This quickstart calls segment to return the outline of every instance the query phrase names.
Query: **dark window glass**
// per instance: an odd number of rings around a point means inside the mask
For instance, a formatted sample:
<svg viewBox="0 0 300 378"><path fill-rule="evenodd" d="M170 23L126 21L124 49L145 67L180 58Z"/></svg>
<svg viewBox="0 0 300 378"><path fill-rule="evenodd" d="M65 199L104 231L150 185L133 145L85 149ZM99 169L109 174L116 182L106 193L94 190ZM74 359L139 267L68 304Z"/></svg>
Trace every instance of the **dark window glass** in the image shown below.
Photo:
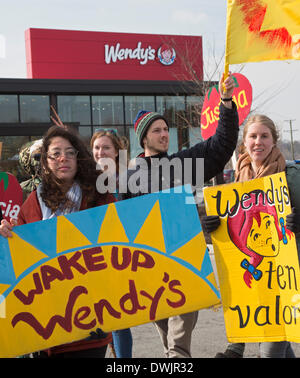
<svg viewBox="0 0 300 378"><path fill-rule="evenodd" d="M0 95L0 122L3 123L17 123L19 122L18 115L18 100L17 95Z"/></svg>
<svg viewBox="0 0 300 378"><path fill-rule="evenodd" d="M187 120L191 125L196 127L200 127L201 112L203 103L203 97L201 96L188 96L186 97L187 107L186 111L187 115Z"/></svg>
<svg viewBox="0 0 300 378"><path fill-rule="evenodd" d="M92 96L92 105L93 125L105 125L109 124L116 125L124 124L123 107L123 96Z"/></svg>
<svg viewBox="0 0 300 378"><path fill-rule="evenodd" d="M137 114L140 110L155 111L155 101L154 96L125 96L125 115L126 125L133 125L133 122L136 117Z"/></svg>
<svg viewBox="0 0 300 378"><path fill-rule="evenodd" d="M22 123L28 123L32 122L37 123L41 122L44 123L50 122L50 109L49 96L39 95L20 95L20 115Z"/></svg>
<svg viewBox="0 0 300 378"><path fill-rule="evenodd" d="M89 142L91 138L91 127L89 126L79 126L78 129L78 131L81 137L85 142L85 143L89 145Z"/></svg>
<svg viewBox="0 0 300 378"><path fill-rule="evenodd" d="M91 125L90 97L91 96L66 96L57 96L57 101L58 113L63 122L68 123L68 122L73 123L79 123L82 125Z"/></svg>
<svg viewBox="0 0 300 378"><path fill-rule="evenodd" d="M157 96L157 112L165 116L168 121L170 126L177 127L184 124L185 112L185 100L184 96Z"/></svg>
<svg viewBox="0 0 300 378"><path fill-rule="evenodd" d="M186 100L187 102L187 125L188 131L189 145L190 147L198 143L203 140L203 139L201 135L201 113L203 102L204 97L202 96L187 96Z"/></svg>

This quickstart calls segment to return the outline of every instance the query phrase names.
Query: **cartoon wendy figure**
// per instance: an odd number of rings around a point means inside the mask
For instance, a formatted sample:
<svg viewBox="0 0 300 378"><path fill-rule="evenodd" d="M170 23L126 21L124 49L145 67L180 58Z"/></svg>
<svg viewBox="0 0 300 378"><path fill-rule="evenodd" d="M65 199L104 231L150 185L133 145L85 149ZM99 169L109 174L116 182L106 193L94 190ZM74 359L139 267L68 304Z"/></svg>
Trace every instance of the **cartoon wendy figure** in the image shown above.
<svg viewBox="0 0 300 378"><path fill-rule="evenodd" d="M291 238L292 233L284 227L284 218L278 219L275 205L268 204L264 191L254 191L248 194L249 198L244 203L244 210L240 204L238 211L232 217L228 217L227 225L229 235L233 243L238 247L240 251L247 255L250 259L244 258L241 263L241 267L246 270L244 274L243 278L247 286L251 289L251 282L253 278L258 281L262 276L262 271L257 269L264 257L273 257L277 256L280 250L280 241L287 245L288 241L286 234Z"/></svg>

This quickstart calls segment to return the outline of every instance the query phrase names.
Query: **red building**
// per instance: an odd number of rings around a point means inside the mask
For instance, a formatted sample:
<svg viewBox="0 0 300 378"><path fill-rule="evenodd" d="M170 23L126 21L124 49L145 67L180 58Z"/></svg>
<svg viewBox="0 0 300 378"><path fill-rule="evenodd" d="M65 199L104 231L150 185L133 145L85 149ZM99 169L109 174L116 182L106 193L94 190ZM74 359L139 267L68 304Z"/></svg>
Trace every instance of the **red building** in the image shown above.
<svg viewBox="0 0 300 378"><path fill-rule="evenodd" d="M194 82L195 77L201 81L203 76L202 37L192 36L158 35L39 29L30 29L25 32L27 75L27 79L0 79L0 170L13 171L17 164L17 152L25 142L41 136L52 123L50 119L51 112L50 105L54 105L63 122L73 125L88 141L95 130L103 128L112 128L129 138L131 157L138 153L139 148L134 135L133 120L139 110L144 109L164 114L170 123L170 152L183 148L195 143L195 132L191 132L182 119L192 120L192 108L200 104L203 98Z"/></svg>

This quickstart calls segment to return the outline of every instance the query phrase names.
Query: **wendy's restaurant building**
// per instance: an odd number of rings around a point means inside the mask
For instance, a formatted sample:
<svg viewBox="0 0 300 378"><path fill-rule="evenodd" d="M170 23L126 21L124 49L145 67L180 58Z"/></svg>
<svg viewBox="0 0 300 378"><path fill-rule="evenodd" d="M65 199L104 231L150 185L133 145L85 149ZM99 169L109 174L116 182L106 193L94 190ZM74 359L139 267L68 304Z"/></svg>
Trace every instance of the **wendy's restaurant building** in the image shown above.
<svg viewBox="0 0 300 378"><path fill-rule="evenodd" d="M52 124L51 118L53 105L63 122L74 127L88 142L94 132L103 129L113 129L128 138L131 158L141 152L134 132L133 121L140 109L155 111L165 116L168 120L170 128L170 153L186 148L196 143L201 139L200 127L200 118L194 116L194 110L202 106L203 94L198 83L203 81L202 37L194 36L159 35L38 29L29 29L25 31L27 79L0 79L0 170L18 174L18 152L26 142L40 138Z"/></svg>

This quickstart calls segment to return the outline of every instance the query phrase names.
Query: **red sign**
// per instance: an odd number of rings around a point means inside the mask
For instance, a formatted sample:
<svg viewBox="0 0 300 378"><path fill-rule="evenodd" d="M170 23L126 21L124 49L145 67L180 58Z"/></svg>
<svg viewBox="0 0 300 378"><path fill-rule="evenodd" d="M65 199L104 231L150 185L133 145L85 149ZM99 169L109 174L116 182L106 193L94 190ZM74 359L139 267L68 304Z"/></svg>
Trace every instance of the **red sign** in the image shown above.
<svg viewBox="0 0 300 378"><path fill-rule="evenodd" d="M23 200L23 196L22 189L16 178L11 173L0 172L0 208L2 212L3 218L9 221L10 218L17 219Z"/></svg>
<svg viewBox="0 0 300 378"><path fill-rule="evenodd" d="M215 134L218 123L219 117L219 113L220 95L218 89L218 85L217 85L210 88L206 94L203 105L201 115L201 134L204 140ZM239 117L239 126L243 123L250 111L252 102L252 87L250 83L244 75L237 73L233 75L235 83L235 88L233 94L233 100L237 106Z"/></svg>
<svg viewBox="0 0 300 378"><path fill-rule="evenodd" d="M192 80L194 74L202 81L203 77L202 42L201 36L182 36L100 32L38 29L29 29L25 32L26 46L27 78L59 79L84 79L107 80Z"/></svg>

